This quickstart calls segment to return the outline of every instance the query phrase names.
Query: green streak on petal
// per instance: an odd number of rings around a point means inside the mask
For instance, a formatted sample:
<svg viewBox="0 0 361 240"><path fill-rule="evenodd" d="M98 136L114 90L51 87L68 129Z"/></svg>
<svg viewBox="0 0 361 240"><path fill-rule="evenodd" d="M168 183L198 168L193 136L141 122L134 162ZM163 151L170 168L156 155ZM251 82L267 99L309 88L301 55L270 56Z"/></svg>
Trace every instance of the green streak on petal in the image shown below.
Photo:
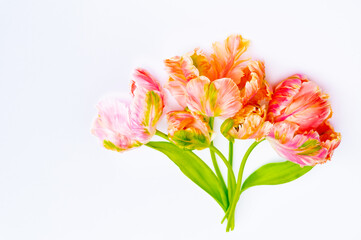
<svg viewBox="0 0 361 240"><path fill-rule="evenodd" d="M208 61L206 57L202 55L199 55L195 53L194 54L190 56L193 62L193 65L198 69L199 73L199 75L206 75L210 67L208 63Z"/></svg>
<svg viewBox="0 0 361 240"><path fill-rule="evenodd" d="M146 100L146 106L144 116L144 118L142 122L143 126L148 127L155 127L155 125L158 121L162 114L162 102L160 97L157 93L153 91L149 91L146 95L145 102Z"/></svg>
<svg viewBox="0 0 361 240"><path fill-rule="evenodd" d="M212 111L214 116L218 116L220 113L221 112L217 111L216 104L218 91L217 90L213 83L212 82L209 86L207 93L207 99L210 105L211 111ZM218 109L219 111L219 108Z"/></svg>
<svg viewBox="0 0 361 240"><path fill-rule="evenodd" d="M308 140L299 147L298 146L298 151L301 151L297 154L300 155L306 155L310 156L317 155L318 153L322 148L318 140L314 139L309 139L311 140Z"/></svg>
<svg viewBox="0 0 361 240"><path fill-rule="evenodd" d="M179 147L184 149L195 150L195 149L200 150L208 147L210 143L208 138L202 134L197 132L197 131L192 130L188 129L190 130L182 130L175 132L173 136L170 136L171 141L173 142Z"/></svg>
<svg viewBox="0 0 361 240"><path fill-rule="evenodd" d="M106 149L120 152L124 150L126 149L122 149L116 146L111 142L107 140L104 140L103 143L103 145Z"/></svg>

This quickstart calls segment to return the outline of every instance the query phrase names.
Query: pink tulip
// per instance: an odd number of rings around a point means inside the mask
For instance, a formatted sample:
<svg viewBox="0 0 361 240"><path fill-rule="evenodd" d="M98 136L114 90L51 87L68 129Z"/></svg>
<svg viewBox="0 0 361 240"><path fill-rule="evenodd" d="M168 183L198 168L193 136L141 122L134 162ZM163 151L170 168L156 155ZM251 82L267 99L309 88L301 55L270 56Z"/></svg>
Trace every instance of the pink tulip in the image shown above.
<svg viewBox="0 0 361 240"><path fill-rule="evenodd" d="M287 120L289 122L298 123L300 131L306 131L314 129L331 116L331 108L327 94L322 93L318 86L302 75L296 74L281 82L276 88L269 106L268 119L272 122L278 122Z"/></svg>
<svg viewBox="0 0 361 240"><path fill-rule="evenodd" d="M299 126L294 123L286 121L275 123L272 130L267 138L273 147L278 153L281 156L288 160L299 164L302 166L308 165L309 166L313 166L317 164L323 163L330 159L335 148L339 145L341 138L340 134L333 131L333 129L328 122L324 123L326 125L322 129L312 130L305 132L299 131Z"/></svg>
<svg viewBox="0 0 361 240"><path fill-rule="evenodd" d="M163 111L164 103L164 95L159 83L146 71L142 69L136 69L131 86L132 101L128 102L117 98L108 98L100 101L97 106L98 112L98 116L93 125L91 132L101 140L104 146L108 149L118 151L123 151L147 143L156 131L156 124L161 116Z"/></svg>

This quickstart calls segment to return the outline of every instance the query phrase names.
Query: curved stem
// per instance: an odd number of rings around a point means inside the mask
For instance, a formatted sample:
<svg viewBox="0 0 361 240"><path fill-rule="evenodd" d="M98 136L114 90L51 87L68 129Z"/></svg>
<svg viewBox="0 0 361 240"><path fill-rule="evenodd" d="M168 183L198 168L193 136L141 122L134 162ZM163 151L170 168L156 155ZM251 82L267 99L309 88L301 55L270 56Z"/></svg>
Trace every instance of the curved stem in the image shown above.
<svg viewBox="0 0 361 240"><path fill-rule="evenodd" d="M243 173L245 166L245 165L250 154L257 145L265 139L262 140L253 142L251 146L249 147L242 160L239 171L238 176L235 192L235 193L229 208L229 211L227 211L226 216L228 215L228 220L227 227L226 231L233 230L234 226L234 225L231 224L232 220L229 220L234 218L235 210L236 205L240 197L241 192L241 188Z"/></svg>
<svg viewBox="0 0 361 240"><path fill-rule="evenodd" d="M214 145L211 145L209 148L219 156L222 160L226 166L229 171L231 175L231 176L234 180L235 182L235 176L233 172L232 167L226 158L222 153L221 151L217 149Z"/></svg>
<svg viewBox="0 0 361 240"><path fill-rule="evenodd" d="M169 141L169 139L167 135L167 134L164 133L158 130L156 130L156 135L161 137L168 141Z"/></svg>
<svg viewBox="0 0 361 240"><path fill-rule="evenodd" d="M217 176L218 176L219 179L223 189L224 189L227 194L227 192L228 190L221 172L218 165L215 153L211 148L213 145L214 147L213 141L211 141L210 146L210 153L212 161L213 166ZM214 117L210 117L209 122L210 127L213 131L214 120Z"/></svg>
<svg viewBox="0 0 361 240"><path fill-rule="evenodd" d="M216 157L215 152L211 150L211 148L210 147L210 152L213 165L215 172L219 179L220 183L222 186L222 187L226 194L227 194L228 190L221 172L218 165ZM211 146L213 146L213 142L212 141Z"/></svg>

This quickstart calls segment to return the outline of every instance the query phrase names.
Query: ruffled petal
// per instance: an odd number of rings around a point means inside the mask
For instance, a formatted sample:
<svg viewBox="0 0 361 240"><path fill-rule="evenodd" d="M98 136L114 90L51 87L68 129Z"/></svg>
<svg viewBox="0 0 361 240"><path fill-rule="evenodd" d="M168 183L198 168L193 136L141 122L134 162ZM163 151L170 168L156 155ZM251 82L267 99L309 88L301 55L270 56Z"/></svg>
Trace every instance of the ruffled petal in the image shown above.
<svg viewBox="0 0 361 240"><path fill-rule="evenodd" d="M233 80L225 78L216 80L212 82L207 78L202 76L192 80L188 83L186 88L187 92L187 105L190 110L211 117L215 117L219 116L223 118L233 117L239 110L241 106L239 91Z"/></svg>
<svg viewBox="0 0 361 240"><path fill-rule="evenodd" d="M234 82L229 78L222 78L224 79L219 79L212 82L210 87L209 96L212 100L212 84L216 90L216 100L214 110L215 116L219 116L223 118L227 118L232 117L239 111L242 106L240 97L240 93L238 88Z"/></svg>
<svg viewBox="0 0 361 240"><path fill-rule="evenodd" d="M135 89L140 87L145 89L148 91L158 91L158 92L163 94L162 92L163 90L159 82L148 72L144 69L140 68L137 68L134 73L133 75L133 79L131 83L131 93L134 95L133 93Z"/></svg>
<svg viewBox="0 0 361 240"><path fill-rule="evenodd" d="M238 84L239 90L240 88L242 102L244 105L257 95L258 92L262 89L267 90L265 91L270 90L268 86L268 84L265 80L265 67L263 62L259 61L249 61L246 67L243 68L244 75L241 79L240 83ZM258 99L262 96L258 95ZM260 93L264 93L266 92L262 92Z"/></svg>
<svg viewBox="0 0 361 240"><path fill-rule="evenodd" d="M98 112L98 116L95 120L92 127L91 131L93 135L97 136L101 141L104 147L111 150L119 151L123 151L140 145L140 142L133 136L129 116L130 116L129 103L119 98L112 97L108 97L101 100L97 105Z"/></svg>
<svg viewBox="0 0 361 240"><path fill-rule="evenodd" d="M195 49L190 56L193 62L193 64L198 70L200 76L205 76L211 79L212 77L209 72L211 68L210 60L209 59L207 55L200 50L199 49Z"/></svg>
<svg viewBox="0 0 361 240"><path fill-rule="evenodd" d="M295 124L284 121L275 124L271 132L267 138L273 147L278 153L281 156L285 158L290 161L300 164L302 166L308 165L309 166L313 166L317 164L325 162L328 151L325 147L322 146L321 141L319 135L316 131L312 131L300 133L295 132L300 128Z"/></svg>
<svg viewBox="0 0 361 240"><path fill-rule="evenodd" d="M178 56L168 59L167 58L164 62L166 67L166 70L169 75L174 81L178 81L184 84L187 84L187 82L194 78L198 77L199 75L198 69L194 66L191 57L185 55L185 56L180 57Z"/></svg>
<svg viewBox="0 0 361 240"><path fill-rule="evenodd" d="M239 83L242 76L243 76L242 63L247 59L241 59L242 54L248 49L249 41L245 39L240 35L231 35L222 43L216 41L213 45L213 52L210 57L212 66L211 70L211 74L214 79L225 78L230 78L237 84Z"/></svg>
<svg viewBox="0 0 361 240"><path fill-rule="evenodd" d="M149 73L144 70L142 71L137 70L134 76L135 80L132 85L132 91L133 99L132 103L130 107L130 121L131 127L133 131L134 136L142 143L147 143L150 139L156 132L156 125L158 121L162 115L164 106L164 95L159 83Z"/></svg>
<svg viewBox="0 0 361 240"><path fill-rule="evenodd" d="M331 106L328 100L328 95L322 93L316 84L312 82L304 82L298 94L294 97L292 102L285 108L282 114L275 119L276 121L285 120L297 123L302 131L306 131L317 128L321 123L331 116Z"/></svg>
<svg viewBox="0 0 361 240"><path fill-rule="evenodd" d="M233 118L228 119L223 123L221 127L221 131L224 136L228 138L243 139L254 139L258 140L258 141L267 136L270 131L272 127L271 123L265 120L267 111L266 110L266 106L247 105L239 111ZM232 124L231 126L228 124Z"/></svg>
<svg viewBox="0 0 361 240"><path fill-rule="evenodd" d="M337 132L335 132L333 127L332 126L329 121L325 121L317 128L317 132L319 133L322 146L328 150L328 153L326 157L327 160L330 160L332 156L334 151L339 145L341 141L341 134Z"/></svg>
<svg viewBox="0 0 361 240"><path fill-rule="evenodd" d="M292 100L296 94L300 91L301 85L303 81L303 77L302 76L297 74L290 77L278 84L278 86L276 87L269 105L269 109L268 118L273 122L274 122L276 117L280 115L282 110L284 110L292 101Z"/></svg>
<svg viewBox="0 0 361 240"><path fill-rule="evenodd" d="M300 126L300 131L308 131L316 128L324 121L330 117L332 112L330 104L328 100L328 95L323 93L316 84L299 75L294 75L284 81L277 87L270 103L269 116L270 121L277 122L287 120L287 121L296 123Z"/></svg>

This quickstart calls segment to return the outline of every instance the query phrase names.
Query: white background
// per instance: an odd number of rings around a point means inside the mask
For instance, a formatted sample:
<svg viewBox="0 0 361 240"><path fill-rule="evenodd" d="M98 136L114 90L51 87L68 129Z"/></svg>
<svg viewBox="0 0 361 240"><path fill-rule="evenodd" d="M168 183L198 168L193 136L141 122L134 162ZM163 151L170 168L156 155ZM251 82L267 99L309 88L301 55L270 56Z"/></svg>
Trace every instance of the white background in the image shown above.
<svg viewBox="0 0 361 240"><path fill-rule="evenodd" d="M82 239L295 239L361 239L361 204L360 110L361 68L360 1L187 1L77 1L34 1L0 0L0 7L0 214L0 239L8 240L19 239L35 240ZM166 79L162 60L191 50L195 47L210 47L212 42L224 40L231 33L238 33L251 40L250 54L265 61L268 81L274 84L293 73L305 73L330 95L334 113L332 120L336 130L342 133L343 139L331 162L317 167L297 181L283 185L256 187L244 192L238 206L235 232L225 234L225 225L221 225L222 211L213 199L186 178L172 162L158 152L144 147L121 154L101 148L97 139L90 134L91 123L96 115L95 104L101 96L113 92L127 92L134 67L146 67L164 83ZM265 141L256 150L249 160L245 174L249 174L263 163L281 160ZM236 145L236 166L250 142L244 141ZM220 136L215 144L227 153L225 141ZM208 158L208 151L201 151L201 155Z"/></svg>

